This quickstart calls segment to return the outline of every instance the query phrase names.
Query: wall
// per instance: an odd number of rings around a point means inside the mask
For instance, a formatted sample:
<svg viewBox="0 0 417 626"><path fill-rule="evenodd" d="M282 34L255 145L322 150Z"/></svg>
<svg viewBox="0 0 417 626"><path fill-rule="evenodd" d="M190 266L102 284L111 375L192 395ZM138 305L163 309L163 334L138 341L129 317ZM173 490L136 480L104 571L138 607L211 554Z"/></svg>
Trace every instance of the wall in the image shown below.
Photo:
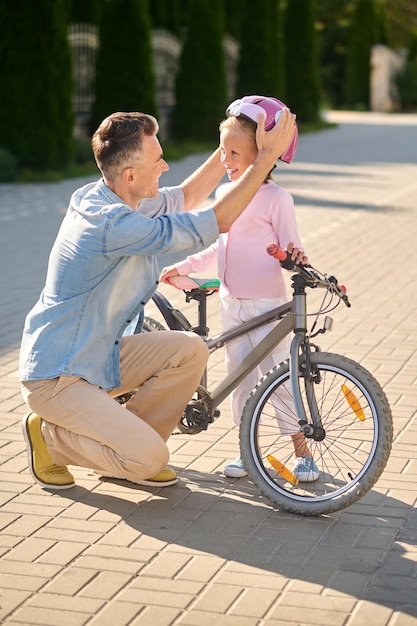
<svg viewBox="0 0 417 626"><path fill-rule="evenodd" d="M389 112L397 110L399 106L399 102L394 81L395 75L404 65L406 58L404 51L394 51L383 45L377 45L372 47L371 57L370 96L370 107L372 111L385 112Z"/></svg>

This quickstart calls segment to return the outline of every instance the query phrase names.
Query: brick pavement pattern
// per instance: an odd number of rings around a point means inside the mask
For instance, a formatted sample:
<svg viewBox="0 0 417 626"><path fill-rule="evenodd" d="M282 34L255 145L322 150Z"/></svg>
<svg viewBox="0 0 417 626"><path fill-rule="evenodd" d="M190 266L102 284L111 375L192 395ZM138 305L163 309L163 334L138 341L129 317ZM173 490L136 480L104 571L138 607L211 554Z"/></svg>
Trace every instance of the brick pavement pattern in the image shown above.
<svg viewBox="0 0 417 626"><path fill-rule="evenodd" d="M191 437L180 435L171 438L171 463L182 479L175 487L153 490L98 477L85 468L72 468L78 486L55 495L32 483L19 422L25 410L19 391L17 361L23 320L43 285L48 254L71 192L85 180L74 180L56 184L0 184L0 254L2 259L0 317L0 622L11 625L70 626L172 626L281 626L310 625L325 626L417 626L417 332L417 299L415 290L417 259L417 116L334 112L327 115L338 127L301 137L296 160L275 170L276 179L295 196L300 233L312 264L335 275L348 286L352 309L339 308L334 315L334 330L320 339L321 348L345 354L359 361L377 377L388 396L394 414L395 440L388 466L375 487L357 504L330 516L306 518L274 509L263 499L248 479L226 479L222 474L223 465L238 454L237 430L232 428L228 401L223 404L221 417L204 433ZM202 155L173 164L162 183L177 184L204 159ZM224 373L223 356L220 350L210 359L209 382L220 381ZM219 306L215 297L209 304L211 333L219 331ZM193 312L192 304L185 307L182 293L162 288L178 307Z"/></svg>

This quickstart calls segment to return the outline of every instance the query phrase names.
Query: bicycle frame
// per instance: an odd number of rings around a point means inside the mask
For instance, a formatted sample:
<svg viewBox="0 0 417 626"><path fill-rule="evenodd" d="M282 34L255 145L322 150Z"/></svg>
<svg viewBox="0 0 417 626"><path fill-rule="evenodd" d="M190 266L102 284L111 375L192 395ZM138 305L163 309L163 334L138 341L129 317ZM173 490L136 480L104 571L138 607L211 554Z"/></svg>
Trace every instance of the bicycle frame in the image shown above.
<svg viewBox="0 0 417 626"><path fill-rule="evenodd" d="M301 393L298 374L299 368L300 350L305 341L306 333L306 282L301 276L297 275L292 277L294 292L292 300L237 326L227 330L211 338L207 337L208 330L206 326L206 299L209 294L201 290L185 291L187 300L196 299L199 304L199 327L193 328L183 314L173 308L165 297L158 292L154 296L154 301L171 329L184 330L192 330L205 338L206 344L211 353L223 347L229 342L254 329L278 320L280 321L243 360L238 366L234 368L216 388L209 392L212 409L217 408L249 373L258 366L287 335L294 331L295 334L291 343L290 358L290 378L294 402L300 421L306 423L307 419ZM314 393L310 393L313 422L316 426L320 426L320 421L315 405ZM201 384L207 385L206 373Z"/></svg>
<svg viewBox="0 0 417 626"><path fill-rule="evenodd" d="M287 267L294 270L291 301L209 338L206 316L207 297L216 291L213 281L183 277L175 286L184 292L187 301L196 300L199 304L197 325L193 327L187 318L158 291L152 298L171 330L194 331L202 337L211 353L253 330L269 324L264 337L212 391L207 389L207 368L194 396L188 404L177 426L180 434L196 434L201 432L220 415L219 406L234 390L289 334L293 332L288 361L267 371L247 398L239 429L239 443L241 458L246 472L261 491L274 505L294 513L312 515L332 513L355 502L369 490L379 477L388 460L392 441L392 415L384 392L372 375L358 363L341 355L324 352L311 340L314 336L332 329L332 320L326 314L323 324L317 327L318 318L336 308L341 301L349 307L350 303L345 289L334 276L327 276L310 266ZM321 287L327 291L314 313L307 314L307 288ZM146 332L164 329L158 321L147 318ZM297 453L309 452L300 465ZM313 324L307 324L311 314L314 318ZM287 464L294 461L294 472ZM298 471L298 467L307 468L303 473ZM339 297L334 305L333 296ZM313 461L304 463L309 456Z"/></svg>
<svg viewBox="0 0 417 626"><path fill-rule="evenodd" d="M281 306L274 309L238 326L223 332L219 335L207 340L207 345L210 351L223 347L227 343L251 330L280 319L280 321L242 361L237 367L233 369L219 385L210 393L214 407L219 406L224 400L237 386L247 375L251 371L257 367L272 350L278 344L294 329L294 318L292 314L292 301L287 304Z"/></svg>

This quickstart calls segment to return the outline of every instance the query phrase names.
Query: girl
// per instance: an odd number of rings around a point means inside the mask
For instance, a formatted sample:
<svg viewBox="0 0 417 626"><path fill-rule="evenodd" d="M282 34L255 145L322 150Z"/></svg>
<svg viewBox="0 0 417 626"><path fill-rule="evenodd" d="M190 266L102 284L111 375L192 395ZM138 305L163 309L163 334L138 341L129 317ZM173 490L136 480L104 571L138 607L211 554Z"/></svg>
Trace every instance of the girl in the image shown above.
<svg viewBox="0 0 417 626"><path fill-rule="evenodd" d="M222 306L222 323L225 330L237 325L287 301L286 286L280 264L266 253L267 244L274 240L283 248L292 252L292 259L298 263L307 261L298 234L293 199L289 193L274 183L270 172L253 199L232 226L228 233L221 234L218 240L207 249L173 266L164 269L161 276L162 282L169 283L170 277L208 270L216 264L221 284L219 293ZM220 124L221 159L230 182L220 186L215 197L221 197L232 183L240 178L257 156L256 137L256 123L260 110L267 113L266 129L272 115L274 125L280 110L286 106L276 99L253 96L232 103L226 112L230 115ZM257 368L241 382L231 397L232 417L235 424L239 425L245 403L250 393L262 376L272 367L289 357L290 338L288 336ZM319 472L296 421L284 424L282 412L277 409L277 418L282 434L292 435L295 453L294 475L301 481L310 482L318 479ZM226 366L229 372L239 364L246 355L271 329L271 324L252 331L227 345L225 349ZM224 468L224 475L231 477L241 477L247 475L239 456ZM280 158L289 162L295 151L297 136L295 128L292 147Z"/></svg>

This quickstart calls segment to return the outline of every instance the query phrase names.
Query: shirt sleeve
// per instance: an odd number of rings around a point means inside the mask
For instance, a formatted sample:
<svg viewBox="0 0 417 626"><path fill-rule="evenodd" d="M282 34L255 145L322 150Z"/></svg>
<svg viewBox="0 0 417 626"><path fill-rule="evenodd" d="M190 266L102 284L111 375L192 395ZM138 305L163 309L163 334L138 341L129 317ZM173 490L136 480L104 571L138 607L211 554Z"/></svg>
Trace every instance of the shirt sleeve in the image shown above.
<svg viewBox="0 0 417 626"><path fill-rule="evenodd" d="M165 255L166 263L170 264L184 258L191 253L200 251L214 242L218 236L218 225L213 209L208 208L182 213L165 214L151 218L142 215L139 211L135 211L123 204L108 217L108 224L103 228L102 251L108 258L118 258L131 255L156 256ZM172 254L174 261L169 260Z"/></svg>
<svg viewBox="0 0 417 626"><path fill-rule="evenodd" d="M179 185L174 187L164 187L160 189L156 198L147 198L141 201L139 206L139 210L141 214L147 217L156 217L164 214L179 213L184 211L184 194L182 189Z"/></svg>

